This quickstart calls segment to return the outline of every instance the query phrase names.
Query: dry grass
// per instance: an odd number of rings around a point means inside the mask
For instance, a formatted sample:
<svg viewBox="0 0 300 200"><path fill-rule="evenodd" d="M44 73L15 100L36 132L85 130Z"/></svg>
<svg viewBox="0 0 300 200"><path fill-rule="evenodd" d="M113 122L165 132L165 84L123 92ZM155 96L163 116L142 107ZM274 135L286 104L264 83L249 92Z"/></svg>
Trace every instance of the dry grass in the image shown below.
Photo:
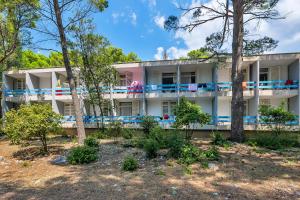
<svg viewBox="0 0 300 200"><path fill-rule="evenodd" d="M193 173L189 175L183 167L179 165L173 160L168 160L162 157L152 160L146 160L143 152L138 149L124 148L119 144L114 144L107 140L102 141L100 152L101 159L93 164L78 166L56 166L49 163L55 154L63 154L62 148L69 148L74 144L70 141L61 139L52 141L52 146L56 146L50 155L33 157L21 162L22 157L16 157L16 152L25 152L19 146L11 145L5 140L0 141L0 156L4 157L5 161L0 162L0 199L28 199L32 200L57 199L170 199L266 199L300 199L300 148L282 152L266 151L239 144L233 146L226 150L221 147L221 160L215 163L217 167L213 169L205 169L199 164L192 165L189 169ZM134 173L121 171L122 159L128 154L132 154L139 159L140 167ZM208 141L196 141L198 145L204 148L208 145Z"/></svg>

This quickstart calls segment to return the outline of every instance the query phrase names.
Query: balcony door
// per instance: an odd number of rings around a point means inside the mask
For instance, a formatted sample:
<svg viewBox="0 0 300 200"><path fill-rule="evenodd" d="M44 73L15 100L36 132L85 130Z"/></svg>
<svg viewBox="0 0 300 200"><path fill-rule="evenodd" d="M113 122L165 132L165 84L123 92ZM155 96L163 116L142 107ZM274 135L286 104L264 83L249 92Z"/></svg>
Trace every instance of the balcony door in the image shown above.
<svg viewBox="0 0 300 200"><path fill-rule="evenodd" d="M162 73L162 84L176 84L177 82L176 78L177 79L176 73Z"/></svg>
<svg viewBox="0 0 300 200"><path fill-rule="evenodd" d="M269 68L261 68L260 71L259 77L259 81L268 81L269 79Z"/></svg>
<svg viewBox="0 0 300 200"><path fill-rule="evenodd" d="M182 84L186 84L195 83L196 81L196 77L195 72L183 72L181 73L180 82Z"/></svg>
<svg viewBox="0 0 300 200"><path fill-rule="evenodd" d="M120 112L120 116L132 116L132 102L120 102L119 106Z"/></svg>

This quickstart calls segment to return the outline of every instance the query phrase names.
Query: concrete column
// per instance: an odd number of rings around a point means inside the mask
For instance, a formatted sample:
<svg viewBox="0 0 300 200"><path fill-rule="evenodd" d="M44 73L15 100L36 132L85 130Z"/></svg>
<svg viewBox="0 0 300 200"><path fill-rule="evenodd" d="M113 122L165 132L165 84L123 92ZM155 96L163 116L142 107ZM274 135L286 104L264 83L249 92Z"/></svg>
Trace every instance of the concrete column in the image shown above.
<svg viewBox="0 0 300 200"><path fill-rule="evenodd" d="M260 97L259 99L260 92L259 87L260 83L259 82L260 66L260 61L258 60L254 63L253 68L253 74L254 72L253 81L257 82L256 83L255 92L255 108L256 120L258 123L259 119L259 111L258 113L259 105L259 101Z"/></svg>
<svg viewBox="0 0 300 200"><path fill-rule="evenodd" d="M25 86L26 90L25 95L25 103L27 104L31 103L29 101L29 91L34 89L34 87L29 73L27 71L25 74Z"/></svg>
<svg viewBox="0 0 300 200"><path fill-rule="evenodd" d="M214 85L214 89L213 106L212 116L213 118L213 123L216 127L218 124L218 119L217 121L218 113L218 89L217 85L218 81L218 68L216 65L214 68L213 66L212 74L212 78Z"/></svg>
<svg viewBox="0 0 300 200"><path fill-rule="evenodd" d="M177 101L179 104L179 97L180 99L179 93L180 93L179 89L181 77L180 65L177 65Z"/></svg>
<svg viewBox="0 0 300 200"><path fill-rule="evenodd" d="M298 113L297 114L299 118L298 117L299 121L299 126L300 124L300 60L299 58L296 62L298 63L298 72L297 76L299 77L297 77L298 83L298 97L297 95L298 103Z"/></svg>
<svg viewBox="0 0 300 200"><path fill-rule="evenodd" d="M146 91L147 80L145 79L147 79L146 75L147 77L145 66L142 66L142 81L143 87L142 106L142 111L141 115L147 115L146 106L146 93L145 89Z"/></svg>
<svg viewBox="0 0 300 200"><path fill-rule="evenodd" d="M2 74L2 94L1 105L2 111L2 115L3 117L8 110L8 106L6 101L5 100L5 90L10 88L7 85L6 75L3 72Z"/></svg>
<svg viewBox="0 0 300 200"><path fill-rule="evenodd" d="M110 83L110 101L112 108L112 116L116 116L116 110L113 97L113 87Z"/></svg>
<svg viewBox="0 0 300 200"><path fill-rule="evenodd" d="M55 90L57 86L57 77L56 72L53 71L51 74L52 91L52 110L57 113L59 113L59 110L58 105L56 101L56 97Z"/></svg>

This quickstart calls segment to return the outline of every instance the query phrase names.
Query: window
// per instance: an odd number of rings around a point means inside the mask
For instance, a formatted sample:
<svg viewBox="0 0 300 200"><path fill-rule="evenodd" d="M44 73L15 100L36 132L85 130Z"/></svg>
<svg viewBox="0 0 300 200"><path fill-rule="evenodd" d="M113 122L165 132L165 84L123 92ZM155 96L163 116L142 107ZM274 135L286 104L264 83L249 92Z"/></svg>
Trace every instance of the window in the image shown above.
<svg viewBox="0 0 300 200"><path fill-rule="evenodd" d="M17 79L16 82L16 88L14 89L20 90L24 90L25 88L25 79Z"/></svg>
<svg viewBox="0 0 300 200"><path fill-rule="evenodd" d="M74 116L75 115L75 111L74 107L72 103L65 103L64 106L64 115L67 116Z"/></svg>
<svg viewBox="0 0 300 200"><path fill-rule="evenodd" d="M130 86L132 82L132 73L128 72L127 72L123 74L120 74L120 86Z"/></svg>
<svg viewBox="0 0 300 200"><path fill-rule="evenodd" d="M162 84L175 84L177 82L176 77L177 79L176 73L162 73Z"/></svg>
<svg viewBox="0 0 300 200"><path fill-rule="evenodd" d="M260 71L259 80L262 81L268 81L268 79L269 69L267 68L261 68Z"/></svg>
<svg viewBox="0 0 300 200"><path fill-rule="evenodd" d="M172 102L174 101L170 102L169 101L165 102L162 102L162 114L174 115L175 108L177 104L177 102Z"/></svg>
<svg viewBox="0 0 300 200"><path fill-rule="evenodd" d="M182 72L181 75L181 84L185 84L194 83L196 82L196 77L195 72Z"/></svg>
<svg viewBox="0 0 300 200"><path fill-rule="evenodd" d="M120 108L120 116L132 116L132 102L120 102L119 106Z"/></svg>

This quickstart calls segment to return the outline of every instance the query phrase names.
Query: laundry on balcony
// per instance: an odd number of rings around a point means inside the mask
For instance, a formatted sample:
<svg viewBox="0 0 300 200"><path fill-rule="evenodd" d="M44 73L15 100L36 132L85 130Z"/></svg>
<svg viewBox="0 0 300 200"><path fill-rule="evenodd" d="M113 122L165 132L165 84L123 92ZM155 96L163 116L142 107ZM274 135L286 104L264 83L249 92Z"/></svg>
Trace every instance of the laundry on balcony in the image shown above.
<svg viewBox="0 0 300 200"><path fill-rule="evenodd" d="M128 93L132 94L135 93L141 93L143 92L143 88L142 84L138 81L133 81L129 87L128 88Z"/></svg>
<svg viewBox="0 0 300 200"><path fill-rule="evenodd" d="M157 85L152 85L150 86L151 90L152 91L157 91L158 88Z"/></svg>
<svg viewBox="0 0 300 200"><path fill-rule="evenodd" d="M198 85L196 84L188 84L188 91L193 91L193 92L197 91L198 87Z"/></svg>

